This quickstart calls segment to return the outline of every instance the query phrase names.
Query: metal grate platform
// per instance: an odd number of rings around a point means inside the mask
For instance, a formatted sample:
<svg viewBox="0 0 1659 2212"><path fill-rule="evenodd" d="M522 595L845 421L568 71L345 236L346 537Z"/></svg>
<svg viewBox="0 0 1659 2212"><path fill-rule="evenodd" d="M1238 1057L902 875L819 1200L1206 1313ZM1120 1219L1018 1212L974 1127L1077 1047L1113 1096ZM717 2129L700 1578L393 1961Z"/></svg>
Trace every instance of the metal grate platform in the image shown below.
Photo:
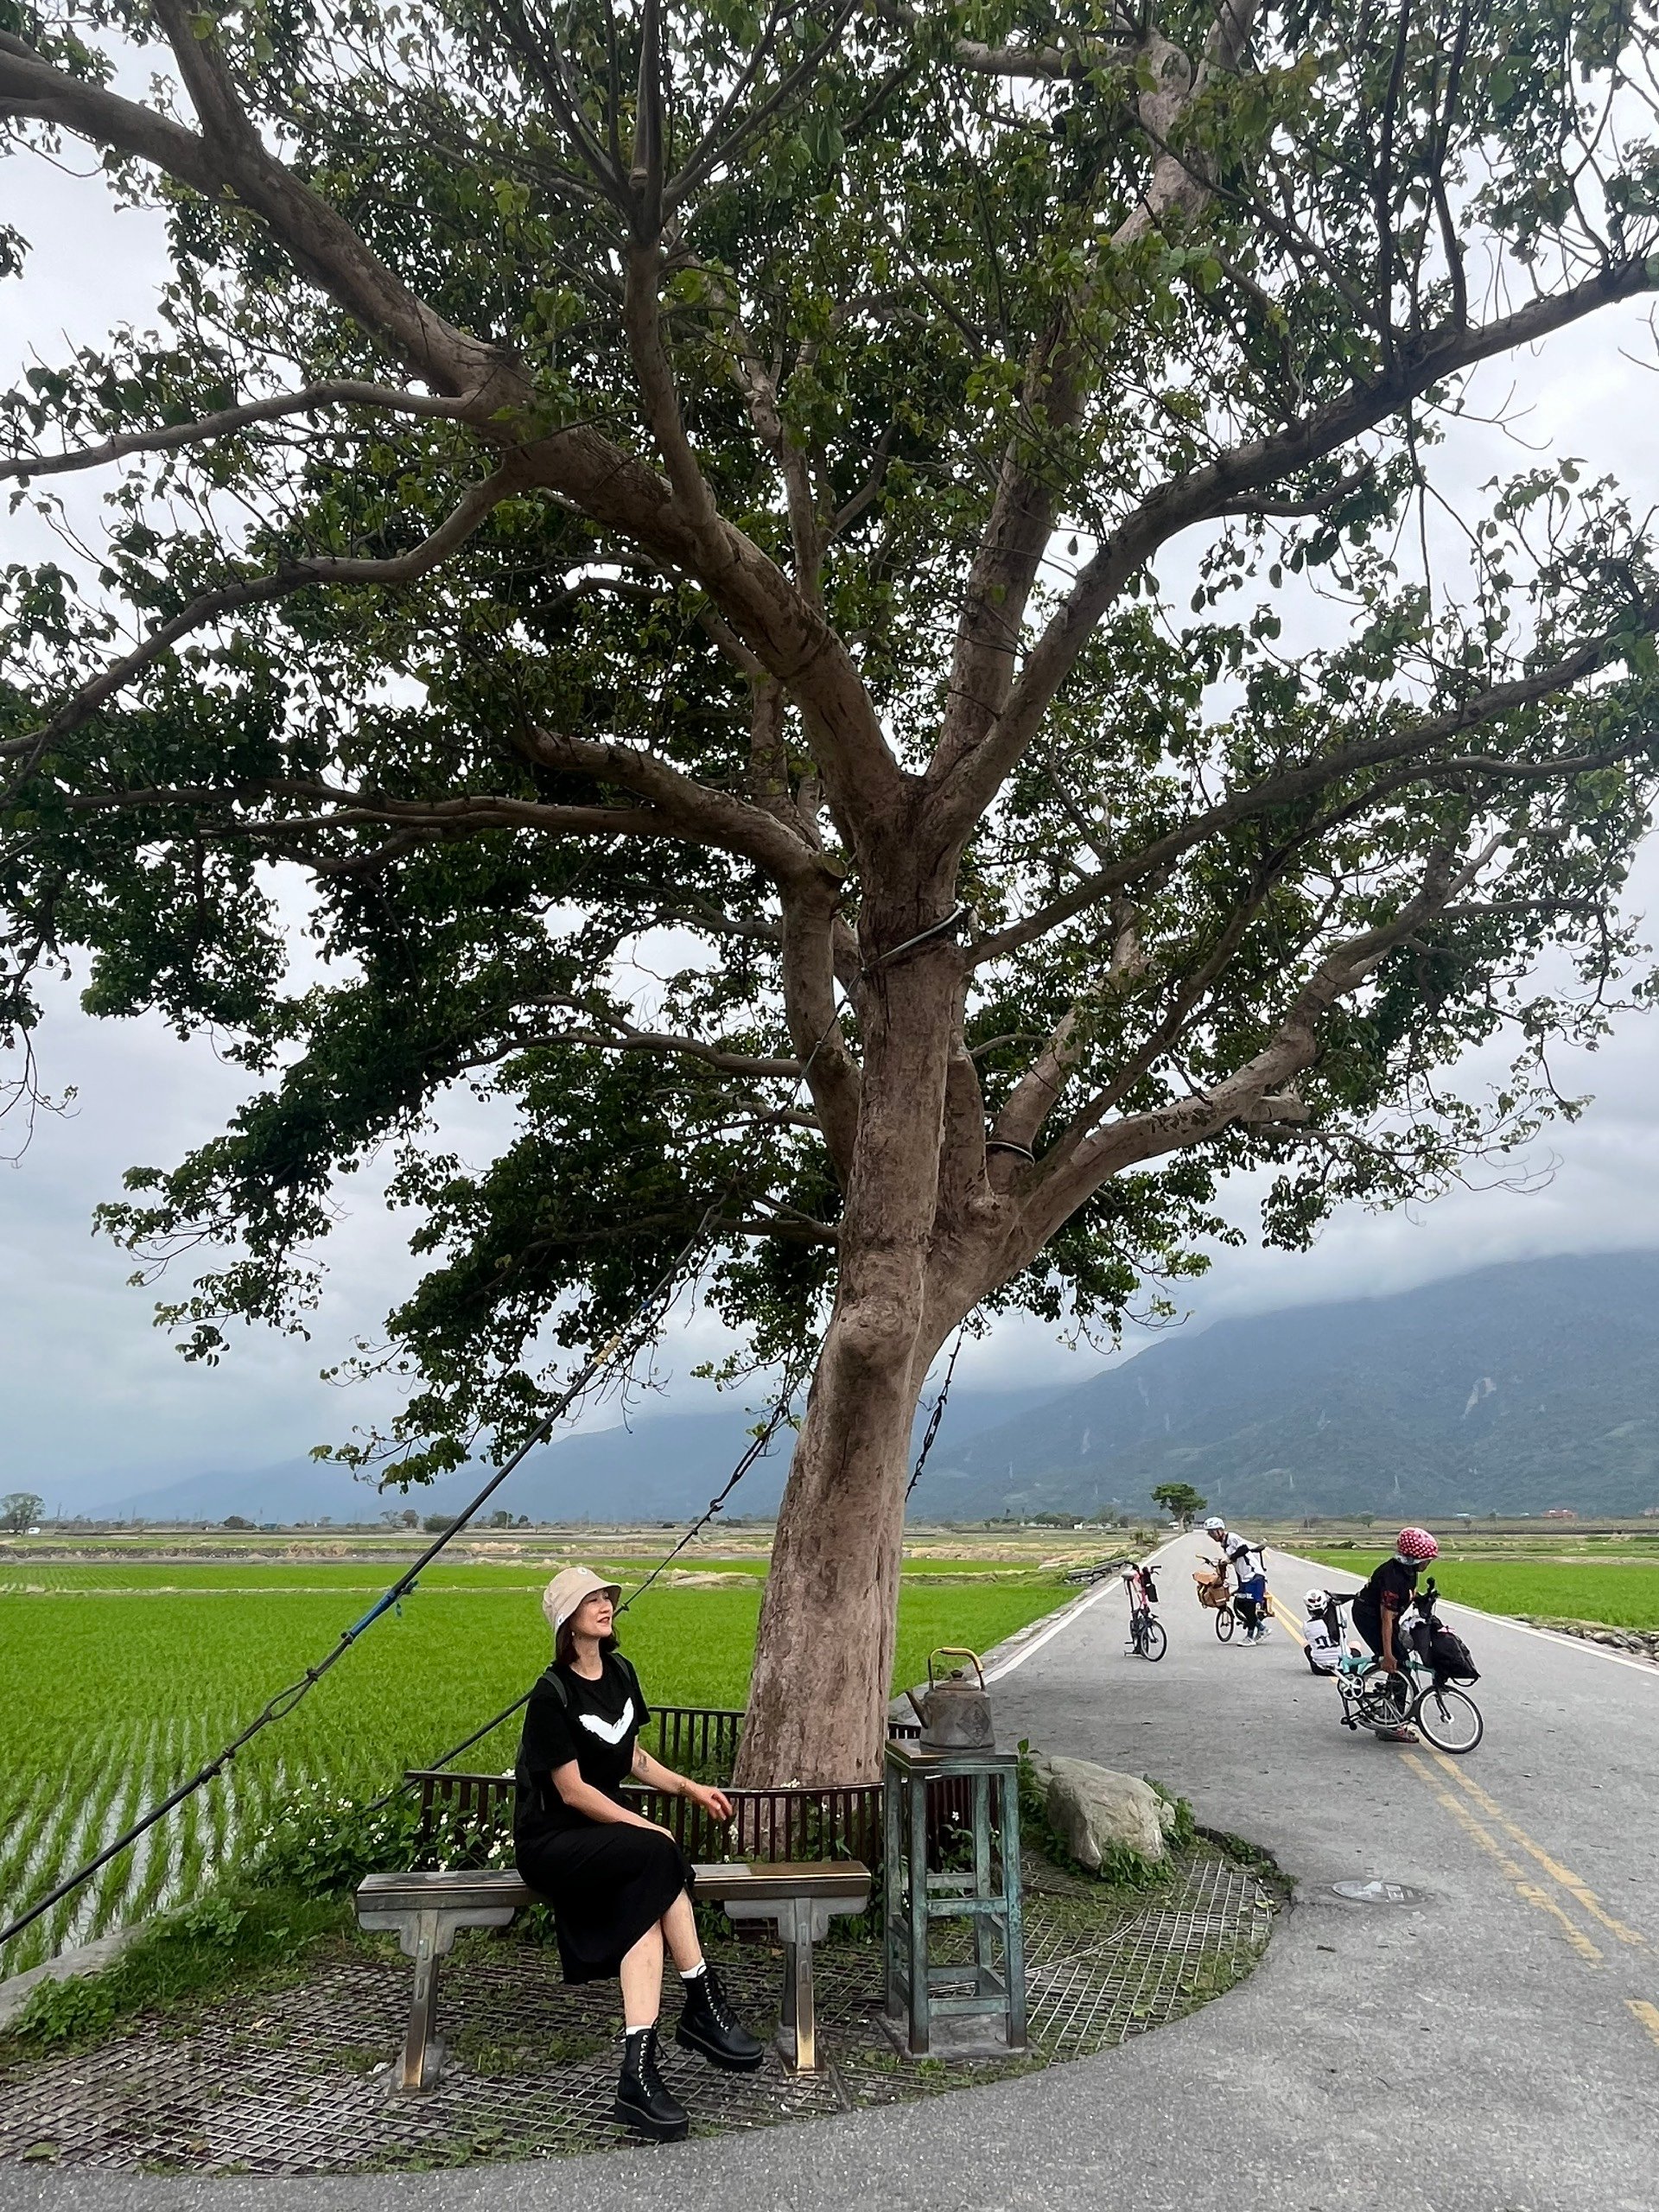
<svg viewBox="0 0 1659 2212"><path fill-rule="evenodd" d="M124 2171L289 2175L447 2165L603 2149L632 2140L609 2118L619 2061L614 1986L565 1986L551 1952L523 1940L465 1938L447 1966L441 2013L448 2054L440 2088L423 2099L397 2098L388 2085L409 1995L406 1961L366 1955L329 1965L304 1983L250 2000L212 2004L186 2032L175 2023L141 2022L92 2051L16 2066L0 2082L0 2165L33 2160ZM964 2085L1109 2048L1204 2003L1250 1969L1268 1939L1276 1901L1251 1871L1200 1844L1170 1888L1135 1909L1109 1908L1080 1884L1028 1891L1026 1916L1033 2054L1023 2061L911 2061L897 2055L880 2027L880 1960L874 1941L828 1942L817 1953L819 2033L832 2063L817 2078L797 2080L773 2056L753 2076L719 2073L664 2038L664 2075L691 2110L696 2134L749 2129ZM738 2011L758 2025L776 2017L778 1956L760 1945L731 1943L713 1949Z"/></svg>

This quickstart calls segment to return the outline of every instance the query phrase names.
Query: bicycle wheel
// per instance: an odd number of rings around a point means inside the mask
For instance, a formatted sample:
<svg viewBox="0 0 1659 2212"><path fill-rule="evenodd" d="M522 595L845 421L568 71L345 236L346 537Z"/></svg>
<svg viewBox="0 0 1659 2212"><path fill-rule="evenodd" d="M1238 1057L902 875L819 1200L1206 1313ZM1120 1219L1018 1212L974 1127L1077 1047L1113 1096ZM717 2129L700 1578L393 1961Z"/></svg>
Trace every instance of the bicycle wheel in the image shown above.
<svg viewBox="0 0 1659 2212"><path fill-rule="evenodd" d="M1154 1618L1148 1617L1145 1626L1142 1656L1150 1661L1156 1662L1163 1656L1166 1649L1166 1633L1162 1624Z"/></svg>
<svg viewBox="0 0 1659 2212"><path fill-rule="evenodd" d="M1215 1616L1215 1630L1217 1638L1224 1643L1230 1640L1236 1626L1236 1617L1230 1604L1217 1610Z"/></svg>
<svg viewBox="0 0 1659 2212"><path fill-rule="evenodd" d="M1428 1743L1443 1752L1458 1756L1473 1751L1484 1736L1484 1718L1475 1702L1463 1691L1451 1685L1441 1688L1430 1686L1421 1694L1411 1710L1411 1720Z"/></svg>

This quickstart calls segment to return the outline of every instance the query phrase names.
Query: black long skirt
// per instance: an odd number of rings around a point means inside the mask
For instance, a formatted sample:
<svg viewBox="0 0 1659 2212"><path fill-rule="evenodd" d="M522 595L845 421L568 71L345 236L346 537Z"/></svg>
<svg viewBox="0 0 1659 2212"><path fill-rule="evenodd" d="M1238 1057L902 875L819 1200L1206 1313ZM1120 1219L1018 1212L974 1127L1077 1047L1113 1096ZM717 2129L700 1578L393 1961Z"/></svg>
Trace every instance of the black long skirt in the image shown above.
<svg viewBox="0 0 1659 2212"><path fill-rule="evenodd" d="M679 1846L667 1834L620 1823L595 1823L543 1835L522 1835L516 1840L515 1857L524 1881L552 1907L564 1980L575 1983L615 1977L625 1955L692 1883L692 1872Z"/></svg>

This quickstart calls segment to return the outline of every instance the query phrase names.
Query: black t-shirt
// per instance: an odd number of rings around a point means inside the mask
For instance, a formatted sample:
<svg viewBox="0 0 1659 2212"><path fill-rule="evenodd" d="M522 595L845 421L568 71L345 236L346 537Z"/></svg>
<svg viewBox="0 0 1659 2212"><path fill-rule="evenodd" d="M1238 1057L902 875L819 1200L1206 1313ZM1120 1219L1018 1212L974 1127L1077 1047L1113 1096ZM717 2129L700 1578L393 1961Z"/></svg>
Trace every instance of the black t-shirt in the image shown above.
<svg viewBox="0 0 1659 2212"><path fill-rule="evenodd" d="M1376 1569L1354 1602L1352 1612L1355 1626L1380 1649L1381 1618L1384 1612L1393 1613L1396 1620L1414 1602L1419 1567L1391 1557Z"/></svg>
<svg viewBox="0 0 1659 2212"><path fill-rule="evenodd" d="M515 1775L514 1835L546 1834L594 1825L587 1815L565 1803L550 1779L555 1770L575 1761L583 1781L620 1802L621 1785L630 1776L639 1731L651 1717L632 1664L614 1651L604 1656L601 1676L590 1681L560 1663L550 1668L532 1688L525 1714Z"/></svg>

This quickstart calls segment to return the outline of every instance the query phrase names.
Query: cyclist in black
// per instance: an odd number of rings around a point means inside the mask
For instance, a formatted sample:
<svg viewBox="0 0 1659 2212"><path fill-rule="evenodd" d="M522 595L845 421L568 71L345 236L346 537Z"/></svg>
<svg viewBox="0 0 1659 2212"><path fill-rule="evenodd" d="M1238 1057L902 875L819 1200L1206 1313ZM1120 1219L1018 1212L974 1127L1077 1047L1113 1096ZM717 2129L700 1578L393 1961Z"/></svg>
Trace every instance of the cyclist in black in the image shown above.
<svg viewBox="0 0 1659 2212"><path fill-rule="evenodd" d="M1375 1654L1390 1678L1389 1698L1403 1713L1408 1686L1401 1617L1414 1602L1420 1570L1438 1557L1439 1544L1428 1531L1415 1526L1400 1530L1394 1554L1376 1569L1353 1602L1351 1616L1354 1629ZM1414 1732L1402 1721L1393 1730L1377 1732L1386 1740L1414 1743L1419 1740Z"/></svg>

